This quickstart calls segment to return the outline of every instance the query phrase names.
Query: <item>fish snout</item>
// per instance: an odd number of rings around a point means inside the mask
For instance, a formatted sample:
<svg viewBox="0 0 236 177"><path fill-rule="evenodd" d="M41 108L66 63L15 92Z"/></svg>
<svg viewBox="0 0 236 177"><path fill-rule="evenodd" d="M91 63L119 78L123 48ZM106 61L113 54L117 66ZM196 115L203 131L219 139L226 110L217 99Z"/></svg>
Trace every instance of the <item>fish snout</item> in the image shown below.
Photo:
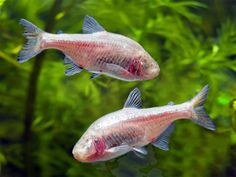
<svg viewBox="0 0 236 177"><path fill-rule="evenodd" d="M154 76L155 77L159 75L160 71L160 69L158 65L156 64L157 65L153 66L150 72L150 74Z"/></svg>
<svg viewBox="0 0 236 177"><path fill-rule="evenodd" d="M74 158L79 161L82 162L88 162L87 157L79 152L79 151L73 149L72 153Z"/></svg>
<svg viewBox="0 0 236 177"><path fill-rule="evenodd" d="M147 70L146 77L147 80L152 79L159 75L160 71L160 69L157 63L155 62L153 62L149 67Z"/></svg>
<svg viewBox="0 0 236 177"><path fill-rule="evenodd" d="M73 157L77 160L81 162L88 162L87 159L85 152L83 151L82 150L78 145L75 145L72 151Z"/></svg>

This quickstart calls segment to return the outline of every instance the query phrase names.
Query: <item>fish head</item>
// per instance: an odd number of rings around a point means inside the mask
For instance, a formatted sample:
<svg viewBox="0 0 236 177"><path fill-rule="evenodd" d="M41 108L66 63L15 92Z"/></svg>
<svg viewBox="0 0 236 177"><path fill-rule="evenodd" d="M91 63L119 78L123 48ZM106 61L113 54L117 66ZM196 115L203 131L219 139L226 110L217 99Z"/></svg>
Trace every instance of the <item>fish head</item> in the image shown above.
<svg viewBox="0 0 236 177"><path fill-rule="evenodd" d="M147 53L144 53L141 58L142 74L143 79L145 80L149 80L154 78L159 75L160 70L159 66L155 60Z"/></svg>
<svg viewBox="0 0 236 177"><path fill-rule="evenodd" d="M98 158L103 155L106 146L105 145L105 141L101 138L91 135L85 133L76 144L73 149L72 152L73 155L75 159L81 162L92 162L97 161Z"/></svg>
<svg viewBox="0 0 236 177"><path fill-rule="evenodd" d="M134 77L135 78L139 80L149 80L154 78L159 75L160 69L156 61L146 52L141 51L134 56L129 64L128 69L127 69Z"/></svg>

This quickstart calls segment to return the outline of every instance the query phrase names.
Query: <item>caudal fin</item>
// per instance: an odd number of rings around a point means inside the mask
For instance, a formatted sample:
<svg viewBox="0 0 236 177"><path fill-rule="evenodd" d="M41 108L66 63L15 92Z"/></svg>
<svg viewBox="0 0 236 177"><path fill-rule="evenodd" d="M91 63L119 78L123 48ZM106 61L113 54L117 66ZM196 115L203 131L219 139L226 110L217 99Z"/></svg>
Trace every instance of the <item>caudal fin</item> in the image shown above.
<svg viewBox="0 0 236 177"><path fill-rule="evenodd" d="M23 34L26 38L27 39L27 43L25 44L20 52L18 57L17 60L20 63L22 63L26 61L40 53L42 50L41 48L40 50L41 34L45 31L43 31L36 26L30 22L24 19L22 19L21 18L20 23L23 27L24 25L25 31Z"/></svg>
<svg viewBox="0 0 236 177"><path fill-rule="evenodd" d="M192 120L196 123L206 128L211 130L215 130L215 126L211 119L210 118L207 114L204 108L204 104L208 93L209 86L207 84L191 101L192 106L193 110L193 115Z"/></svg>

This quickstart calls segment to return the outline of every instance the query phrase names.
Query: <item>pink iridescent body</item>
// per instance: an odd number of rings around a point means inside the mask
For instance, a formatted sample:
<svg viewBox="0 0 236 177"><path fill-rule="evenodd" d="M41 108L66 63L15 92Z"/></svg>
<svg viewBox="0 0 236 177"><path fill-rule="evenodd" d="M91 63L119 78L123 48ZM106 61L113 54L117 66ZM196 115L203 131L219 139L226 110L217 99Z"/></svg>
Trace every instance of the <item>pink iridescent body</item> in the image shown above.
<svg viewBox="0 0 236 177"><path fill-rule="evenodd" d="M83 34L53 34L45 32L26 20L23 19L19 22L24 26L26 30L23 34L28 40L26 44L20 52L18 59L20 63L24 62L35 56L42 51L46 49L55 49L59 50L65 54L65 64L69 64L73 66L66 69L66 75L70 76L83 70L87 70L97 77L102 74L125 81L148 80L155 78L159 74L160 70L156 61L146 52L142 46L135 41L122 35L108 32L94 19L86 15L83 26Z"/></svg>
<svg viewBox="0 0 236 177"><path fill-rule="evenodd" d="M104 31L91 34L54 34L44 33L42 37L42 41L41 46L42 49L53 48L57 49L61 51L67 56L77 65L91 72L96 73L101 73L123 80L142 80L151 79L155 77L159 74L159 68L157 64L151 57L139 44L132 40L124 36L117 34L115 34Z"/></svg>
<svg viewBox="0 0 236 177"><path fill-rule="evenodd" d="M88 129L76 144L73 150L73 154L76 159L83 162L104 161L117 157L130 151L137 151L142 153L146 153L141 148L152 142L155 146L165 150L169 149L166 147L165 140L162 143L159 139L164 132L166 138L170 132L166 132L167 128L171 126L174 121L180 119L190 119L203 126L214 131L214 126L210 119L205 117L206 115L202 110L203 99L201 97L206 96L202 93L207 92L205 87L199 94L190 101L176 105L168 105L160 107L141 109L134 107L142 101L136 101L140 98L137 94L133 94L133 92L139 93L137 89L129 94L134 96L129 96L128 100L135 100L133 101L128 101L129 104L125 104L124 108L115 112L106 115L95 121Z"/></svg>
<svg viewBox="0 0 236 177"><path fill-rule="evenodd" d="M93 132L96 137L100 137L99 141L104 141L105 143L104 153L102 158L98 156L99 160L108 160L114 158L114 154L109 151L112 147L119 146L123 144L127 144L129 148L125 149L128 151L132 150L134 146L135 147L141 147L146 145L156 140L159 135L175 120L185 118L191 117L190 107L188 108L186 104L182 105L172 106L167 106L159 108L135 109L137 108L124 108L120 110L107 115L94 122L89 129ZM127 153L124 150L123 153ZM121 154L117 154L118 157ZM90 160L95 160L94 158Z"/></svg>

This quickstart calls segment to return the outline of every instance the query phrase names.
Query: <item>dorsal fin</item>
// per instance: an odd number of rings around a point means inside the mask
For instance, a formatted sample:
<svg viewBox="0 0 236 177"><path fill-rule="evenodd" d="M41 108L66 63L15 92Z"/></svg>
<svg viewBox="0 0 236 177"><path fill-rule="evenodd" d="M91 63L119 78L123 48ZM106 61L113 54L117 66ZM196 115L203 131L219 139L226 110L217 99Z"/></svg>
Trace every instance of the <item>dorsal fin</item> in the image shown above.
<svg viewBox="0 0 236 177"><path fill-rule="evenodd" d="M86 15L84 19L83 28L82 27L83 33L84 33L88 34L97 32L101 31L105 31L105 30L93 17Z"/></svg>
<svg viewBox="0 0 236 177"><path fill-rule="evenodd" d="M141 94L139 89L137 88L135 88L135 89L131 91L124 105L125 108L130 107L137 108L141 108L142 101L141 100Z"/></svg>

